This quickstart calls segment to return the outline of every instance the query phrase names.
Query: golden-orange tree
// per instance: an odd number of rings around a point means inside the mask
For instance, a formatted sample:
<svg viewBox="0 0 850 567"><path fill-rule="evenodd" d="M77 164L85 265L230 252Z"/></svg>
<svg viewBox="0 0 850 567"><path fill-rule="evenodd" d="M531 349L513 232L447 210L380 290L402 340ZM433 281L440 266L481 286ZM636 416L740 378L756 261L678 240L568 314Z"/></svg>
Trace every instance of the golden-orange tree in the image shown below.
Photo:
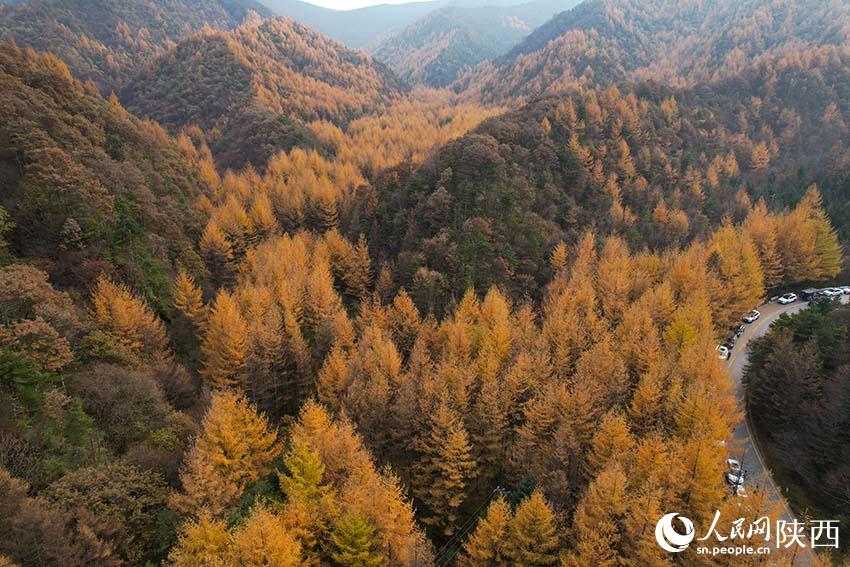
<svg viewBox="0 0 850 567"><path fill-rule="evenodd" d="M242 395L226 390L213 393L198 436L188 453L180 476L182 490L171 495L170 504L180 515L197 517L208 514L214 517L219 516L240 497L247 486L268 473L267 466L280 452L276 433L271 429L265 416L259 415L251 404Z"/></svg>

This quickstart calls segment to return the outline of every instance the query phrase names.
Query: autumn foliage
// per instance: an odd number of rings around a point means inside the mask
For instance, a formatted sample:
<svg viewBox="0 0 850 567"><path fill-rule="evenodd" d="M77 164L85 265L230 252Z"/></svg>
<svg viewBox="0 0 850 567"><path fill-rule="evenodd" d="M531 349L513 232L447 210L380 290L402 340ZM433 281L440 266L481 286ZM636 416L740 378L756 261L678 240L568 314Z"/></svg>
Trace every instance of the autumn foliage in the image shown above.
<svg viewBox="0 0 850 567"><path fill-rule="evenodd" d="M780 291L840 283L846 265L849 77L847 10L840 2L692 1L589 2L558 16L500 60L481 64L445 90L409 89L381 64L291 20L259 18L248 1L139 3L100 2L102 10L60 0L0 6L0 27L25 44L52 48L56 56L0 44L0 565L343 566L347 567L664 566L672 561L651 536L659 516L673 509L703 526L715 513L778 517L785 512L754 489L747 499L735 498L723 478L743 412L728 369L715 350L747 312ZM755 427L765 435L768 457L789 456L780 470L825 509L842 515L848 501L846 311L826 302L780 322L753 350L746 386ZM673 562L709 564L690 551ZM792 551L777 550L770 560L790 564Z"/></svg>

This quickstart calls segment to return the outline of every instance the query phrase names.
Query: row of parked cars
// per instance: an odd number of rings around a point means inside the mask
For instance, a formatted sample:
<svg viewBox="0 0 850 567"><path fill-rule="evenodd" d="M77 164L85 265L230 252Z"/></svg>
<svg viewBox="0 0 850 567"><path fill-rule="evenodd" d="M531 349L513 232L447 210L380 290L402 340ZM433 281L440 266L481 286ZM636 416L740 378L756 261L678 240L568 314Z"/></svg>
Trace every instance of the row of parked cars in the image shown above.
<svg viewBox="0 0 850 567"><path fill-rule="evenodd" d="M734 327L733 332L722 344L717 346L718 356L722 359L728 359L738 339L742 335L746 328L745 324L751 324L760 319L761 315L760 311L754 309L742 318L743 323L740 323ZM744 483L748 476L748 471L742 468L741 464L737 459L729 457L726 462L727 470L724 476L732 491L737 496L747 496L744 486ZM850 286L843 286L820 289L807 289L800 292L803 301L815 301L825 299L830 300L845 295L850 295ZM800 297L794 293L787 293L771 299L782 305L786 305L796 302Z"/></svg>
<svg viewBox="0 0 850 567"><path fill-rule="evenodd" d="M850 295L850 286L842 286L838 287L832 287L819 289L813 288L809 288L801 291L800 294L803 301L815 301L823 299L827 299L830 300L845 295Z"/></svg>
<svg viewBox="0 0 850 567"><path fill-rule="evenodd" d="M742 335L746 328L744 324L738 324L733 330L732 334L720 345L717 346L718 356L723 360L728 359L740 336ZM744 320L750 317L750 323L756 320L760 317L760 313L756 310L753 310Z"/></svg>
<svg viewBox="0 0 850 567"><path fill-rule="evenodd" d="M850 286L842 286L840 287L832 287L820 289L809 288L801 291L800 294L802 300L807 301L822 299L833 299L845 295L850 295ZM798 298L797 294L791 293L787 293L774 299L780 304L784 305L795 302Z"/></svg>
<svg viewBox="0 0 850 567"><path fill-rule="evenodd" d="M787 293L777 297L771 298L771 301L775 301L781 305L787 305L795 302L802 297L803 301L815 301L825 299L829 300L834 299L843 295L850 295L850 286L843 286L818 289L807 289L800 292L800 296L794 293ZM716 347L720 359L728 359L738 339L743 333L746 328L744 324L752 324L760 318L761 314L758 310L754 309L742 318L743 324L738 324L734 329L733 334L728 337L724 342Z"/></svg>
<svg viewBox="0 0 850 567"><path fill-rule="evenodd" d="M745 324L752 324L760 318L761 314L758 310L753 309L753 310L742 318L743 323L740 323L733 328L732 333L724 342L716 347L719 358L724 360L728 359L739 338L744 332L746 328Z"/></svg>

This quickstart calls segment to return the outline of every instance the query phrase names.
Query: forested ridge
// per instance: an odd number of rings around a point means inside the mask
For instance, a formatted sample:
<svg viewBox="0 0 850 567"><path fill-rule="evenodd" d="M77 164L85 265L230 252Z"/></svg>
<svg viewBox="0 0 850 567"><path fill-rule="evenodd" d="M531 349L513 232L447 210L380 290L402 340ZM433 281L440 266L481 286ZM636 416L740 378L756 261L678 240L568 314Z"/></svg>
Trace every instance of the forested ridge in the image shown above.
<svg viewBox="0 0 850 567"><path fill-rule="evenodd" d="M447 8L426 15L397 35L380 44L374 55L384 61L403 78L442 88L455 80L459 71L470 65L478 64L498 52L498 39L505 35L517 35L522 38L522 27L500 30L501 21L497 18L491 19L488 31L495 32L495 38L481 37L475 30L454 19L462 17L458 9ZM479 19L486 18L488 14L479 14Z"/></svg>
<svg viewBox="0 0 850 567"><path fill-rule="evenodd" d="M0 202L14 223L6 226L5 239L15 256L30 259L52 275L53 281L65 288L89 288L103 271L132 285L160 309L168 303L170 277L176 265L202 267L194 243L204 220L189 205L205 191L203 156L197 154L188 160L176 142L157 124L142 121L126 112L115 97L105 101L94 89L73 79L66 66L53 55L41 54L6 44L0 46L0 100L0 138L3 142ZM206 165L214 171L207 155Z"/></svg>
<svg viewBox="0 0 850 567"><path fill-rule="evenodd" d="M591 0L560 14L536 30L507 54L491 62L485 62L459 82L484 100L497 100L518 96L525 98L558 93L573 88L631 80L651 79L676 86L702 84L735 76L753 63L799 53L808 48L843 45L846 41L847 4L838 0L782 0L778 2L727 0L704 2L700 0Z"/></svg>
<svg viewBox="0 0 850 567"><path fill-rule="evenodd" d="M652 534L659 517L674 510L705 527L715 515L780 518L783 507L760 490L735 498L724 480L734 427L742 420L730 376L714 347L771 292L840 279L850 230L848 130L850 53L840 42L848 21L837 2L672 3L660 0L591 0L545 24L505 59L483 65L449 89L412 88L378 62L290 20L252 15L238 26L204 27L141 55L140 66L110 77L120 88L110 96L75 59L77 52L46 54L7 41L0 54L0 566L411 566L756 565L759 558L666 553ZM776 429L770 448L797 456L787 472L827 510L846 495L845 438L827 433L843 426L846 311L825 305L779 324L755 349L748 379L755 420ZM607 22L590 52L592 73L526 92L519 67L502 82L506 61L540 57L544 69L568 60L544 54L586 21ZM645 64L668 34L679 43L657 67ZM796 550L775 547L769 560L790 565ZM765 41L739 53L756 27ZM172 1L146 4L146 11L179 5ZM801 441L816 428L821 432L812 447ZM55 4L33 0L33 15ZM0 28L15 20L0 7Z"/></svg>
<svg viewBox="0 0 850 567"><path fill-rule="evenodd" d="M387 197L359 217L373 222L370 240L396 257L399 282L410 289L418 273L437 294L452 293L471 285L484 290L494 283L517 298L535 293L551 278L546 255L559 240L574 241L587 226L624 238L632 248L675 249L694 238L703 239L726 218L740 223L759 200L776 212L798 203L809 184L817 182L826 193L831 213L846 237L848 211L845 110L848 53L842 48L827 48L752 66L736 78L707 87L676 90L653 82L584 90L583 94L546 98L490 120L466 136L445 146L420 168L391 170L374 184ZM800 279L799 275L769 281L769 287ZM794 238L781 238L788 228L779 228L780 241L793 246Z"/></svg>
<svg viewBox="0 0 850 567"><path fill-rule="evenodd" d="M263 165L276 150L311 145L311 135L303 123L316 120L326 120L339 125L378 111L400 98L408 88L385 68L361 52L354 52L291 20L276 18L244 24L231 32L206 30L182 42L147 66L122 92L121 99L131 111L154 119L171 128L198 126L208 131L212 148L221 163L232 166Z"/></svg>
<svg viewBox="0 0 850 567"><path fill-rule="evenodd" d="M371 50L375 58L385 63L405 80L434 87L444 87L455 81L461 73L486 60L491 60L505 53L553 15L575 5L575 0L533 0L515 5L496 6L452 5L439 8L421 17L399 32L383 40Z"/></svg>
<svg viewBox="0 0 850 567"><path fill-rule="evenodd" d="M21 46L52 52L63 59L78 79L94 81L105 95L119 88L142 67L149 58L161 53L175 42L207 26L224 29L233 28L243 21L251 11L264 15L269 13L264 6L252 0L218 0L206 2L197 2L189 0L171 0L159 2L146 2L139 0L52 0L47 1L0 4L0 39L13 39Z"/></svg>

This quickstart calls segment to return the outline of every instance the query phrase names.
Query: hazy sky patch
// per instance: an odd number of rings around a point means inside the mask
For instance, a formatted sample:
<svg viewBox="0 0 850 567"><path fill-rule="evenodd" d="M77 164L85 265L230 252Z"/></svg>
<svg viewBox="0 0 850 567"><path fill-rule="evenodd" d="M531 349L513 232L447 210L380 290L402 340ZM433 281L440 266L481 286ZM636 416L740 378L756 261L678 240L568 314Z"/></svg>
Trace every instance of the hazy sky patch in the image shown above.
<svg viewBox="0 0 850 567"><path fill-rule="evenodd" d="M371 5L384 4L401 4L413 1L423 1L421 0L304 0L314 4L328 8L340 10L348 10L355 9Z"/></svg>

